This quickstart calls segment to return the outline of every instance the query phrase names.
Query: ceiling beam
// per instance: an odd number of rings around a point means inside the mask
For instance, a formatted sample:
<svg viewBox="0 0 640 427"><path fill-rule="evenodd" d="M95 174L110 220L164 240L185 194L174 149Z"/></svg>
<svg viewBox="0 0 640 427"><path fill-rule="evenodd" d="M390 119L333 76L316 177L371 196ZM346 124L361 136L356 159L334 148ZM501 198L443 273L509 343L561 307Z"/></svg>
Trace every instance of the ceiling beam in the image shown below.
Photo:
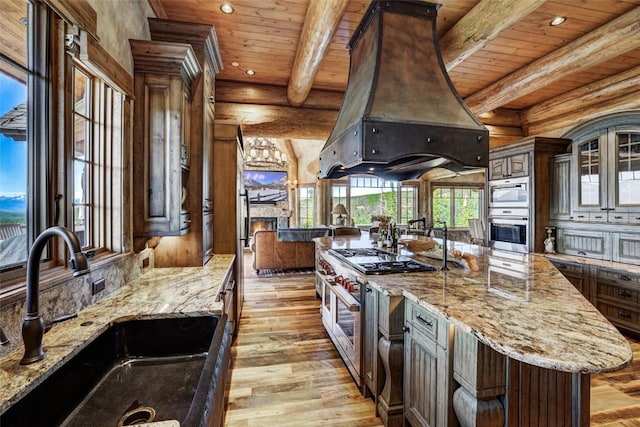
<svg viewBox="0 0 640 427"><path fill-rule="evenodd" d="M616 57L628 51L640 46L640 6L612 21L535 61L480 91L466 98L465 101L471 110L478 114L506 105L512 101L549 85L553 82L566 76Z"/></svg>
<svg viewBox="0 0 640 427"><path fill-rule="evenodd" d="M280 106L247 104L222 102L216 101L215 114L216 120L235 120L242 125L243 134L247 136L259 136L271 138L286 138L295 139L326 140L334 126L338 115L337 111L323 110L307 108L284 107Z"/></svg>
<svg viewBox="0 0 640 427"><path fill-rule="evenodd" d="M621 96L600 101L594 104L586 106L565 114L541 122L537 122L525 127L525 131L527 135L541 135L548 132L569 127L573 127L604 115L618 112L628 110L640 109L640 91L636 89ZM580 99L576 99L576 104L580 103Z"/></svg>
<svg viewBox="0 0 640 427"><path fill-rule="evenodd" d="M445 67L449 71L458 65L471 55L484 47L502 32L535 10L548 0L482 0L456 23L440 40L440 46Z"/></svg>
<svg viewBox="0 0 640 427"><path fill-rule="evenodd" d="M284 106L290 106L287 97L287 90L285 87L272 85L230 81L216 80L215 96L217 102L244 103ZM340 109L344 95L343 92L312 89L309 93L301 107L323 109L338 111Z"/></svg>
<svg viewBox="0 0 640 427"><path fill-rule="evenodd" d="M350 0L310 0L302 30L298 43L296 55L292 69L287 92L287 99L291 105L297 107L302 105L310 91L321 63L327 52L329 45L347 7Z"/></svg>
<svg viewBox="0 0 640 427"><path fill-rule="evenodd" d="M622 94L635 91L640 85L640 66L638 66L613 76L600 80L540 103L521 112L522 124L529 125L545 121L573 111L579 110L585 107L600 103Z"/></svg>

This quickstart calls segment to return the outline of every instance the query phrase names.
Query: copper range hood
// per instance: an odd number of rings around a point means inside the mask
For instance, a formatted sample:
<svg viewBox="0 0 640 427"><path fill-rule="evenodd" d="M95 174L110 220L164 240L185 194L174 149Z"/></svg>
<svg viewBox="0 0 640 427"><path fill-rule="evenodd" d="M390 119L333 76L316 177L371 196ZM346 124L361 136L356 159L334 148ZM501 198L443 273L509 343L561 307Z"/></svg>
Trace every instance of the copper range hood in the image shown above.
<svg viewBox="0 0 640 427"><path fill-rule="evenodd" d="M342 106L331 134L320 154L319 178L338 178L353 174L372 174L383 178L397 180L415 179L431 168L441 167L457 171L488 167L489 132L467 107L449 79L440 54L436 31L437 4L414 1L373 1L354 34L348 46L350 53L350 72Z"/></svg>

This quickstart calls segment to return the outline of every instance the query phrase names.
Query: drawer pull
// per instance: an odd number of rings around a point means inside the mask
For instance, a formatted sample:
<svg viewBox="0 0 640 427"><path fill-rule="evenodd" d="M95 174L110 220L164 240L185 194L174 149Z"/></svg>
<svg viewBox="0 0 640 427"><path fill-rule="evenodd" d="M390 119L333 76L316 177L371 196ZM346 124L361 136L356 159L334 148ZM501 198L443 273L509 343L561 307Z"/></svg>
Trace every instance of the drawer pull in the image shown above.
<svg viewBox="0 0 640 427"><path fill-rule="evenodd" d="M416 316L417 320L418 320L425 324L426 326L431 327L433 326L433 321L424 319L424 318L419 315Z"/></svg>
<svg viewBox="0 0 640 427"><path fill-rule="evenodd" d="M366 292L371 293L372 291L372 289L371 288L367 286L365 289Z"/></svg>
<svg viewBox="0 0 640 427"><path fill-rule="evenodd" d="M584 218L587 216L583 215L577 215L578 218Z"/></svg>
<svg viewBox="0 0 640 427"><path fill-rule="evenodd" d="M623 216L614 216L614 219L623 219Z"/></svg>
<svg viewBox="0 0 640 427"><path fill-rule="evenodd" d="M580 255L584 255L584 256L588 255L585 253L587 252L581 251L576 252Z"/></svg>
<svg viewBox="0 0 640 427"><path fill-rule="evenodd" d="M622 298L630 298L632 295L629 291L623 290L621 290L618 295Z"/></svg>
<svg viewBox="0 0 640 427"><path fill-rule="evenodd" d="M565 264L558 264L557 267L562 269L566 269L569 267Z"/></svg>
<svg viewBox="0 0 640 427"><path fill-rule="evenodd" d="M618 317L630 319L631 318L631 314L624 312L618 312Z"/></svg>
<svg viewBox="0 0 640 427"><path fill-rule="evenodd" d="M619 278L624 281L631 281L631 278L629 276L625 275L620 275Z"/></svg>
<svg viewBox="0 0 640 427"><path fill-rule="evenodd" d="M604 217L600 215L595 215L597 216L593 216L597 219L601 219Z"/></svg>

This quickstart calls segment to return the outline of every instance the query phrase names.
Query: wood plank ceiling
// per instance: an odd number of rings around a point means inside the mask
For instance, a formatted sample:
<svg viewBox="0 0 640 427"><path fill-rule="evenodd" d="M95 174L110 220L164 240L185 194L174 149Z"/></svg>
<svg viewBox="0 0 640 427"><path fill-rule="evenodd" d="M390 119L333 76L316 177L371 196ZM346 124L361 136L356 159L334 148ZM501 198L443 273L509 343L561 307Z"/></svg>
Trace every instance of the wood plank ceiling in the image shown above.
<svg viewBox="0 0 640 427"><path fill-rule="evenodd" d="M442 54L455 87L470 107L490 129L492 146L509 142L526 135L546 135L611 112L640 107L640 0L442 0L437 22ZM224 69L217 77L216 118L240 120L246 134L282 138L325 140L334 123L348 78L349 55L346 46L369 4L369 0L230 0L236 12L227 16L220 11L221 0L149 0L159 17L212 24L217 32ZM566 16L566 23L555 27L548 24L556 16ZM256 72L251 76L244 73L248 68Z"/></svg>

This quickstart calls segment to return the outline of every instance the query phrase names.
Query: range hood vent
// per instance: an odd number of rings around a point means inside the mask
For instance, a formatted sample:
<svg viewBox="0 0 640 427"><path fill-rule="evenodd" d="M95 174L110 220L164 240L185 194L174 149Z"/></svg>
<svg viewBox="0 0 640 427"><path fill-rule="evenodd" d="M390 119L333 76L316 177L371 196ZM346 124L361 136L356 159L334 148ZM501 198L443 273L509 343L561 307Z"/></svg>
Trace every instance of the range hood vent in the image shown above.
<svg viewBox="0 0 640 427"><path fill-rule="evenodd" d="M386 179L399 180L415 179L431 168L441 167L456 171L488 167L489 132L467 107L449 79L441 57L436 32L437 4L412 1L373 1L354 34L348 46L350 53L350 72L343 103L333 130L320 154L319 178L338 178L353 174L372 174Z"/></svg>

